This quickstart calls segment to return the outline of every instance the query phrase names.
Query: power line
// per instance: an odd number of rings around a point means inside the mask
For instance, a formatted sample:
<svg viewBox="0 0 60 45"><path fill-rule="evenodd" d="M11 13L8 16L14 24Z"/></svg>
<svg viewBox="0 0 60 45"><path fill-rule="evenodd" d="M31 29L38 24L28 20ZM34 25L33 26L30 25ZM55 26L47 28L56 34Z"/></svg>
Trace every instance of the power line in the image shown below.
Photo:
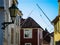
<svg viewBox="0 0 60 45"><path fill-rule="evenodd" d="M27 19L26 18L21 26L22 27L25 23ZM32 14L33 10L29 13L29 14L27 18Z"/></svg>
<svg viewBox="0 0 60 45"><path fill-rule="evenodd" d="M42 19L45 23L45 25L46 23L48 27L49 26L45 21L42 16L43 15L40 15Z"/></svg>
<svg viewBox="0 0 60 45"><path fill-rule="evenodd" d="M38 4L36 4L38 8L39 8L49 21L51 24L51 21L48 17L40 7Z"/></svg>
<svg viewBox="0 0 60 45"><path fill-rule="evenodd" d="M42 18L43 22L45 22L46 25L50 28L49 26L45 21L42 16L42 15L39 16ZM51 31L53 28L50 29L50 30Z"/></svg>
<svg viewBox="0 0 60 45"><path fill-rule="evenodd" d="M42 12L46 17L49 21L52 24L50 19L48 17L40 7L38 4L36 4L37 6ZM45 22L46 24L48 23ZM41 16L42 17L42 16ZM42 18L43 19L43 18Z"/></svg>

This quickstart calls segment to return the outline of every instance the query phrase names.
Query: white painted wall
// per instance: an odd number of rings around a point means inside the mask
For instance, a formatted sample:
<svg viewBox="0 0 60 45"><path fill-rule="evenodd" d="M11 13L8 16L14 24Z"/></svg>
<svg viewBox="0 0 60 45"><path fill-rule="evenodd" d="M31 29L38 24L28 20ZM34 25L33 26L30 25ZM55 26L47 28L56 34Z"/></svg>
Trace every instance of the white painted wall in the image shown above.
<svg viewBox="0 0 60 45"><path fill-rule="evenodd" d="M11 22L11 19L9 11L9 0L4 0L4 4L5 16L5 22ZM11 25L8 25L5 30L5 37L7 41L6 43L8 43L5 45L11 45L10 40L11 40L10 36L11 38L10 34L11 30Z"/></svg>
<svg viewBox="0 0 60 45"><path fill-rule="evenodd" d="M12 4L12 0L9 0L9 6L10 8Z"/></svg>

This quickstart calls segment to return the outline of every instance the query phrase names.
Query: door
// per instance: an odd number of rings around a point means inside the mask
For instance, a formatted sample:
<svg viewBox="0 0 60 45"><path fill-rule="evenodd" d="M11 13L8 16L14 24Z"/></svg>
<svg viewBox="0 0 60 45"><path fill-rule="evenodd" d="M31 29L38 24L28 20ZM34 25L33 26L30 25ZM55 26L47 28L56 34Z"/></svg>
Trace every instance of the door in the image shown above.
<svg viewBox="0 0 60 45"><path fill-rule="evenodd" d="M60 45L60 41L58 41L57 40L56 45Z"/></svg>

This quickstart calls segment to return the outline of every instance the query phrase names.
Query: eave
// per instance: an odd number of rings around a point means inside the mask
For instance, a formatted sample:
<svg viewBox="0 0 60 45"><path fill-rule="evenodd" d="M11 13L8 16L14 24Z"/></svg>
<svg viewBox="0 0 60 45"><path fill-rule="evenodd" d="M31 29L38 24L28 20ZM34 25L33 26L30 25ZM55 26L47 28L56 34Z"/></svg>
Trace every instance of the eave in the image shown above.
<svg viewBox="0 0 60 45"><path fill-rule="evenodd" d="M60 2L60 0L57 1Z"/></svg>
<svg viewBox="0 0 60 45"><path fill-rule="evenodd" d="M59 16L55 16L57 17L50 23L56 23L59 19L60 15Z"/></svg>
<svg viewBox="0 0 60 45"><path fill-rule="evenodd" d="M15 2L13 3L18 4L18 1L16 0L13 1Z"/></svg>
<svg viewBox="0 0 60 45"><path fill-rule="evenodd" d="M23 12L18 9L18 15L22 16L23 14L21 13Z"/></svg>

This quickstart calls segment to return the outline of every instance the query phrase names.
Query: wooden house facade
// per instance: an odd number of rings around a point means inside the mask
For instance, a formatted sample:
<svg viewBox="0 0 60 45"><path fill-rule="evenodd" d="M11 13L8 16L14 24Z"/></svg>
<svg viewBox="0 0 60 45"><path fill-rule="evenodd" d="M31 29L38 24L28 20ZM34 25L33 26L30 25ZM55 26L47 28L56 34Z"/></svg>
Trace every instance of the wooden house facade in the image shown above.
<svg viewBox="0 0 60 45"><path fill-rule="evenodd" d="M28 19L27 18L25 22L25 19L21 19L21 23L20 36L20 45L42 45L43 43L42 38L43 40L42 32L43 34L43 31L41 27L30 17ZM24 23L24 24L23 25L23 23Z"/></svg>

